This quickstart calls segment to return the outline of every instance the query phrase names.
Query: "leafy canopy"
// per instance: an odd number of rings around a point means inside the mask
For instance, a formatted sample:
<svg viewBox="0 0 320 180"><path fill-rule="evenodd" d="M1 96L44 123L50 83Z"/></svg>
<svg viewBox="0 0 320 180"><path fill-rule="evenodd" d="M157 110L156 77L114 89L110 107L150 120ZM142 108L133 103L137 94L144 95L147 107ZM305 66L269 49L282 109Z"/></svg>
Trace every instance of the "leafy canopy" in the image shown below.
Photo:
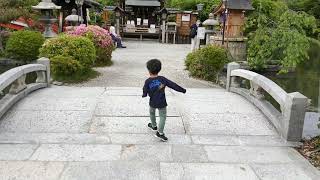
<svg viewBox="0 0 320 180"><path fill-rule="evenodd" d="M289 69L294 68L300 63L309 59L308 52L310 45L310 39L314 34L317 27L316 23L316 19L312 16L304 12L297 12L289 9L285 2L281 0L253 0L253 5L256 11L250 14L246 25L246 33L249 37L248 46L248 61L250 66L254 69L263 69L268 64L275 61L282 66L281 72L287 72Z"/></svg>
<svg viewBox="0 0 320 180"><path fill-rule="evenodd" d="M31 11L31 6L35 5L40 1L38 0L0 0L0 23L7 23L18 18L22 16L29 16L29 15Z"/></svg>

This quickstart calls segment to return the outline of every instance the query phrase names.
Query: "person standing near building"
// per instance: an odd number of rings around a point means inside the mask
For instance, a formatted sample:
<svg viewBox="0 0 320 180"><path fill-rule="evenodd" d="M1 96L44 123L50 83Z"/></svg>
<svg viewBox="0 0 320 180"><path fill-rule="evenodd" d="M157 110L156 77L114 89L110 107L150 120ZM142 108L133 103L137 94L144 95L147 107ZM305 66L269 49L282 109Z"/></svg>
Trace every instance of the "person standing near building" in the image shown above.
<svg viewBox="0 0 320 180"><path fill-rule="evenodd" d="M196 51L194 50L198 49L200 41L199 40L197 37L198 31L198 27L200 26L201 22L200 20L197 20L196 24L194 24L190 27L190 31L191 45L191 52Z"/></svg>

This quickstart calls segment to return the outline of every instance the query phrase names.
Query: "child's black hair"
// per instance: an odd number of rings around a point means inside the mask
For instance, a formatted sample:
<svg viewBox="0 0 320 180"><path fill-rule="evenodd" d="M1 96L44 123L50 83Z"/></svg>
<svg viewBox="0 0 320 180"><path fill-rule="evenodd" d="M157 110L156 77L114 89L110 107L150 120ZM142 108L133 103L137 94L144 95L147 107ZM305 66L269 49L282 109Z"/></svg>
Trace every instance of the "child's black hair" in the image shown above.
<svg viewBox="0 0 320 180"><path fill-rule="evenodd" d="M161 61L157 59L152 59L148 61L147 64L147 68L150 73L154 75L157 75L161 70L161 65L162 67L161 62Z"/></svg>

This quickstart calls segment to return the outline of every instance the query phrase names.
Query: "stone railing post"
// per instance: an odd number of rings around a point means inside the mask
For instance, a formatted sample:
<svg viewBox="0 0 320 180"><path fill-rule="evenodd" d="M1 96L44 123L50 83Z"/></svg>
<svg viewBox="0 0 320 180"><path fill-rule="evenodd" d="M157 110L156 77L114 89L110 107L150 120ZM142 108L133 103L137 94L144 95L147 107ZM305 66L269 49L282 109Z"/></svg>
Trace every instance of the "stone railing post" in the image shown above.
<svg viewBox="0 0 320 180"><path fill-rule="evenodd" d="M250 94L257 98L257 99L261 99L260 100L264 98L263 91L263 89L258 85L251 81L250 82Z"/></svg>
<svg viewBox="0 0 320 180"><path fill-rule="evenodd" d="M227 91L230 91L230 88L232 85L233 84L237 83L235 81L235 77L231 77L231 73L233 70L240 69L240 64L239 64L235 62L232 62L228 64L227 67L227 82L226 87Z"/></svg>
<svg viewBox="0 0 320 180"><path fill-rule="evenodd" d="M9 91L10 94L17 94L23 90L27 88L26 81L25 83L26 77L26 75L23 75L20 77L12 83L12 84Z"/></svg>
<svg viewBox="0 0 320 180"><path fill-rule="evenodd" d="M39 59L38 58L37 63L40 64L45 65L46 67L46 72L37 72L37 78L36 82L39 83L47 83L49 87L50 83L50 78L51 80L50 71L50 60L47 58L43 57Z"/></svg>
<svg viewBox="0 0 320 180"><path fill-rule="evenodd" d="M308 103L308 98L298 92L296 92L288 94L283 113L283 131L285 138L289 141L300 141L302 138L303 129L306 110Z"/></svg>

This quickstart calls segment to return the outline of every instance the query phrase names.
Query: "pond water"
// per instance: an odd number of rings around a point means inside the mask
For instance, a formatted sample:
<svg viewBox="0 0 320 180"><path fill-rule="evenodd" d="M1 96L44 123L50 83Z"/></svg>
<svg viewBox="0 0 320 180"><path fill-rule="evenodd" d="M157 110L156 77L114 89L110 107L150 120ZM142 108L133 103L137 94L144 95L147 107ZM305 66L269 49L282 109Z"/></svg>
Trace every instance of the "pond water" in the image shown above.
<svg viewBox="0 0 320 180"><path fill-rule="evenodd" d="M298 65L295 72L286 74L266 73L265 76L269 78L275 82L280 86L287 92L299 92L311 99L311 111L319 111L319 106L320 76L320 52L318 48L314 48L309 54L310 58L309 60L303 63Z"/></svg>

